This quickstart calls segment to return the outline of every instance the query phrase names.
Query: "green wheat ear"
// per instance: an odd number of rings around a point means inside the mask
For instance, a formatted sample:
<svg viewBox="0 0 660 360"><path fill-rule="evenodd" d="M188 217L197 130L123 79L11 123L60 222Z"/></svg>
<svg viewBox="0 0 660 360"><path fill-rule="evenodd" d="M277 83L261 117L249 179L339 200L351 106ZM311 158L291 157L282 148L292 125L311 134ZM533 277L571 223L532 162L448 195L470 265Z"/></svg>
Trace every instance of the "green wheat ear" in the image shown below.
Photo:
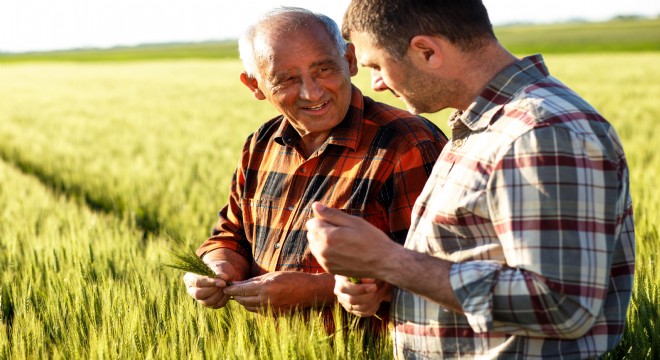
<svg viewBox="0 0 660 360"><path fill-rule="evenodd" d="M168 239L169 247L170 262L163 265L187 272L191 272L196 274L214 278L218 276L209 268L207 264L203 262L201 258L197 255L193 249L186 245L185 241L177 234L165 234Z"/></svg>

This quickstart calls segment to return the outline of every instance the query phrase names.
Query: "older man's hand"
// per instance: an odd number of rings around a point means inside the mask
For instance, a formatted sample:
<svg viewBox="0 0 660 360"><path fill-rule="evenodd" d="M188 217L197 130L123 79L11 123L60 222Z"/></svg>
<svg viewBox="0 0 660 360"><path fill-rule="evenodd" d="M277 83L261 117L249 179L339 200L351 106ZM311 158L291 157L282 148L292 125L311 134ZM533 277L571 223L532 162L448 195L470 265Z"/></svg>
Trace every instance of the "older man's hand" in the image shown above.
<svg viewBox="0 0 660 360"><path fill-rule="evenodd" d="M269 307L275 313L285 312L295 308L303 308L334 303L334 297L333 293L334 279L331 274L314 274L299 272L290 272L279 271L266 274L242 281L235 282L224 289L224 294L231 296L248 311L255 312L264 312Z"/></svg>
<svg viewBox="0 0 660 360"><path fill-rule="evenodd" d="M213 308L223 308L231 297L223 293L223 289L227 286L234 274L234 270L231 264L225 261L206 262L217 275L217 279L189 272L184 275L183 280L187 289L187 293L202 305Z"/></svg>

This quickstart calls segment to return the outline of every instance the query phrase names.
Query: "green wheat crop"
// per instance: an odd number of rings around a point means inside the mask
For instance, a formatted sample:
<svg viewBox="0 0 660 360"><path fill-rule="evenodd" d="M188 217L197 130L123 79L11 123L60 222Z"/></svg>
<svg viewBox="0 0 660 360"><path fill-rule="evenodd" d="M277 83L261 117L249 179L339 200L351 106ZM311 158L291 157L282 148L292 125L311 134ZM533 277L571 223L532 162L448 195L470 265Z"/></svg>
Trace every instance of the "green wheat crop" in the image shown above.
<svg viewBox="0 0 660 360"><path fill-rule="evenodd" d="M0 359L207 359L390 359L392 355L389 336L369 343L363 330L345 327L353 318L336 306L336 329L347 329L329 337L321 316L297 313L279 317L249 313L234 301L221 310L207 309L187 296L180 271L162 265L176 263L176 253L191 255L182 262L198 262L192 250L207 238L219 210L227 201L229 186L245 137L276 112L264 101L256 101L237 78L241 68L239 60L155 61L108 63L13 63L0 65ZM660 136L660 67L660 52L552 55L545 57L551 72L591 102L615 126L623 142L630 167L637 239L635 284L622 343L605 358L650 359L660 358L660 245L657 220L660 216L660 156L654 146ZM369 73L362 69L354 81L368 96L400 106L404 105L389 94L369 91ZM447 132L447 112L427 116ZM173 252L167 233L180 233L182 247Z"/></svg>

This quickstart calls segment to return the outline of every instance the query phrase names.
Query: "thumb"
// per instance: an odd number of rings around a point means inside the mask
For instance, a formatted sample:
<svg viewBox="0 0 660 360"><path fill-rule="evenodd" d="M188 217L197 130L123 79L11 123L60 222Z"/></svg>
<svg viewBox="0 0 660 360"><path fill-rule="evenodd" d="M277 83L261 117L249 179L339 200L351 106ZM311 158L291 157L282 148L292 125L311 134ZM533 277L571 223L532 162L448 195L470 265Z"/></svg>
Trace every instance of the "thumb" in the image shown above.
<svg viewBox="0 0 660 360"><path fill-rule="evenodd" d="M314 213L315 218L336 226L348 225L352 222L354 217L336 209L327 207L323 204L319 202L314 202L311 206Z"/></svg>

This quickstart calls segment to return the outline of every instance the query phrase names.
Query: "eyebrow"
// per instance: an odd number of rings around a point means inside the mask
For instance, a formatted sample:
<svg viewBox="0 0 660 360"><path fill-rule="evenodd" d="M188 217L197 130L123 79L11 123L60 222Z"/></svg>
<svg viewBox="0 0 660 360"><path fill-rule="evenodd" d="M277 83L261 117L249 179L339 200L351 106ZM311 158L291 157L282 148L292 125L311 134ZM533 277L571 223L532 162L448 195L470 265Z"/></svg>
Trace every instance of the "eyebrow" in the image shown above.
<svg viewBox="0 0 660 360"><path fill-rule="evenodd" d="M337 61L336 61L332 59L327 59L318 62L312 63L311 67L313 68L325 65L329 65L336 66L338 65Z"/></svg>

